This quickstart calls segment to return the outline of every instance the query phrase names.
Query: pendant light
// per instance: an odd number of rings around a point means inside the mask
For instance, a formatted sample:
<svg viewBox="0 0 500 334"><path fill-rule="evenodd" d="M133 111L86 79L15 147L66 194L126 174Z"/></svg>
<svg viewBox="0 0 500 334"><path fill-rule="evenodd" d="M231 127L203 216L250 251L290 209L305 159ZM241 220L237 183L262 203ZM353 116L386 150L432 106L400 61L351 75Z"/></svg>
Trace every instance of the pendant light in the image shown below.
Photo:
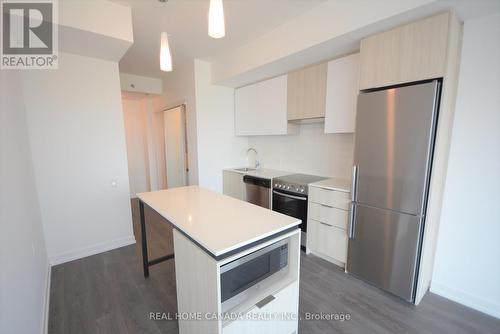
<svg viewBox="0 0 500 334"><path fill-rule="evenodd" d="M221 38L225 36L225 27L224 16L223 5L222 0L210 0L210 3L208 17L209 20L208 35L213 38Z"/></svg>
<svg viewBox="0 0 500 334"><path fill-rule="evenodd" d="M169 47L168 36L166 32L161 32L161 36L160 55L160 70L168 72L172 71L172 60L171 53Z"/></svg>

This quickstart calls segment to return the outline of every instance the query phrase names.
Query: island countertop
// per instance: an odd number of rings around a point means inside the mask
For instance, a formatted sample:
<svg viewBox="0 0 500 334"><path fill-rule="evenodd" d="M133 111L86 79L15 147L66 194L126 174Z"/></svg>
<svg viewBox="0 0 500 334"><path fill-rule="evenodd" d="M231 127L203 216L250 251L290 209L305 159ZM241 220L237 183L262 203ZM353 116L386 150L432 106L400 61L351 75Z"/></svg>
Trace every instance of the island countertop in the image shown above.
<svg viewBox="0 0 500 334"><path fill-rule="evenodd" d="M300 224L300 220L224 195L196 186L188 186L152 192L141 193L137 194L140 200L157 212L172 224L178 230L200 245L214 257L220 257L235 250L288 230Z"/></svg>

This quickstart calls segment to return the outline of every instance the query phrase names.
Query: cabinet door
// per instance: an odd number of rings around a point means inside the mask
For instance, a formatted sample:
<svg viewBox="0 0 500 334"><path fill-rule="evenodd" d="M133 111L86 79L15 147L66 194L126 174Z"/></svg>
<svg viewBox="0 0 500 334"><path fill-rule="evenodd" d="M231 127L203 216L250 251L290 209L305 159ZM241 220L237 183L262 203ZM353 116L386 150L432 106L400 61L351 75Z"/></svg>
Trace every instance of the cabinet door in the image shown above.
<svg viewBox="0 0 500 334"><path fill-rule="evenodd" d="M357 96L359 92L359 52L345 57L333 60L328 63L326 98L325 125L325 133L351 133L355 131L355 120Z"/></svg>
<svg viewBox="0 0 500 334"><path fill-rule="evenodd" d="M327 63L322 63L292 72L288 74L288 120L292 121L297 120L321 118L325 117L325 102L326 90L327 68Z"/></svg>
<svg viewBox="0 0 500 334"><path fill-rule="evenodd" d="M307 245L312 251L326 256L344 264L346 263L347 249L347 232L343 229L338 228L329 224L311 219L308 219Z"/></svg>
<svg viewBox="0 0 500 334"><path fill-rule="evenodd" d="M263 135L271 135L286 134L295 130L294 126L288 126L287 113L287 77L285 75L240 88L235 90L235 134L240 136Z"/></svg>
<svg viewBox="0 0 500 334"><path fill-rule="evenodd" d="M245 194L245 185L243 181L243 174L242 174L236 172L223 170L223 194L242 200L244 200Z"/></svg>
<svg viewBox="0 0 500 334"><path fill-rule="evenodd" d="M444 13L390 30L386 32L371 36L362 40L360 48L361 59L360 78L360 90L436 78L444 76L447 50L448 29L450 14Z"/></svg>

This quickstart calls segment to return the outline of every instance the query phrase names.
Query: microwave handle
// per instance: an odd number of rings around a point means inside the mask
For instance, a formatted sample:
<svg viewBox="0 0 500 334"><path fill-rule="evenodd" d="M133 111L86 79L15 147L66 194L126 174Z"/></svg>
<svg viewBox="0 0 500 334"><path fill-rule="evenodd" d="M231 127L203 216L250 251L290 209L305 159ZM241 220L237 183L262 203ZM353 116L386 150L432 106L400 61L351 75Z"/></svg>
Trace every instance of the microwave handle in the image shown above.
<svg viewBox="0 0 500 334"><path fill-rule="evenodd" d="M271 302L275 299L276 299L273 295L269 295L257 303L255 304L259 309L263 308L263 307Z"/></svg>

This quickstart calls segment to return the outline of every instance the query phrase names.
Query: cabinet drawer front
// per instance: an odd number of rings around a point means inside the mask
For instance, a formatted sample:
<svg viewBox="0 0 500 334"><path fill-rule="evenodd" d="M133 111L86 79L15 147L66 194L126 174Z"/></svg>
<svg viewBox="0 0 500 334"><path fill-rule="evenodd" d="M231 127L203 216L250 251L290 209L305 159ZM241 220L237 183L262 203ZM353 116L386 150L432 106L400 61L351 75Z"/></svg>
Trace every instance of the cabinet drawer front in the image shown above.
<svg viewBox="0 0 500 334"><path fill-rule="evenodd" d="M308 246L311 250L332 258L343 263L346 263L347 247L347 234L345 230L311 219L308 219L308 225L307 242Z"/></svg>
<svg viewBox="0 0 500 334"><path fill-rule="evenodd" d="M323 222L345 230L347 229L348 217L348 211L328 206L321 204L310 202L309 205L309 212L308 214L310 218L320 222Z"/></svg>
<svg viewBox="0 0 500 334"><path fill-rule="evenodd" d="M329 206L345 210L349 210L350 200L350 195L349 193L315 187L309 187L309 200L312 202Z"/></svg>
<svg viewBox="0 0 500 334"><path fill-rule="evenodd" d="M248 315L252 319L268 319L273 316L286 313L298 315L298 282L296 281L272 296L274 298L268 298L268 302L260 307L254 306L244 317ZM275 333L290 334L297 330L298 320L283 320L279 319L263 320L253 320L239 319L230 323L223 327L223 334L243 334L266 333Z"/></svg>

